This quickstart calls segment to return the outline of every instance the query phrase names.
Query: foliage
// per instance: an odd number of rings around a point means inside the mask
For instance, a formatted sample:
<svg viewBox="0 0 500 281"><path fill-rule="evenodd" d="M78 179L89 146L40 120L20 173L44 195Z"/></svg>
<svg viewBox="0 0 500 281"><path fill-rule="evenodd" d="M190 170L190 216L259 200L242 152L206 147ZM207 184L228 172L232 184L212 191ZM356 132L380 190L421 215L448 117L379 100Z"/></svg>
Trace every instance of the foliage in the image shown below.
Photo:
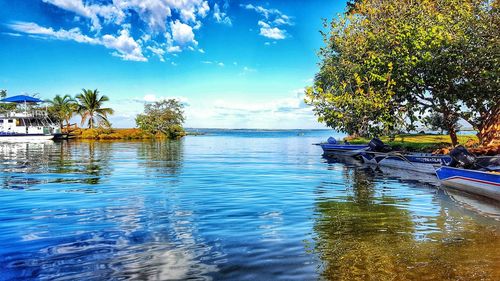
<svg viewBox="0 0 500 281"><path fill-rule="evenodd" d="M107 116L114 113L114 109L102 107L106 101L109 101L109 98L105 95L99 96L99 93L97 89L96 90L82 89L82 93L78 94L76 98L78 102L78 108L77 112L81 115L82 119L81 124L83 125L88 119L88 128L95 128L96 123L101 126L110 126Z"/></svg>
<svg viewBox="0 0 500 281"><path fill-rule="evenodd" d="M48 108L49 115L58 121L62 127L63 120L66 124L68 127L70 124L70 120L76 111L77 111L78 107L75 100L71 96L67 95L62 96L57 95L51 100L46 100L50 105Z"/></svg>
<svg viewBox="0 0 500 281"><path fill-rule="evenodd" d="M431 135L427 134L417 135L402 134L400 135L396 135L392 141L389 137L381 137L382 141L397 150L408 151L431 152L443 148L448 148L452 143L450 137L446 135ZM464 145L477 142L477 137L473 135L458 135L458 143ZM371 140L368 138L357 137L359 138L348 138L348 141L353 144L366 144Z"/></svg>
<svg viewBox="0 0 500 281"><path fill-rule="evenodd" d="M152 138L151 134L146 133L141 130L136 128L126 129L104 129L102 128L92 129L78 129L73 131L72 133L75 137L80 139L97 140L137 140L150 139Z"/></svg>
<svg viewBox="0 0 500 281"><path fill-rule="evenodd" d="M423 121L431 130L435 131L439 131L442 133L448 130L450 126L445 124L454 124L453 126L454 130L458 131L461 127L459 123L458 124L459 119L458 116L454 115L455 116L449 116L449 118L454 118L450 120L448 120L443 114L435 112L424 118L423 117Z"/></svg>
<svg viewBox="0 0 500 281"><path fill-rule="evenodd" d="M479 137L484 139L483 129L487 124L499 124L500 102L498 98L499 84L498 1L478 0L444 0L390 1L358 0L354 10L325 25L330 33L323 33L325 45L319 52L321 60L319 73L315 77L314 85L306 90L307 102L312 105L319 120L336 129L352 134L366 135L397 131L403 128L411 129L415 121L422 119L427 111L441 114L454 144L457 140L454 119L463 118L480 131Z"/></svg>
<svg viewBox="0 0 500 281"><path fill-rule="evenodd" d="M11 103L0 103L0 112L7 112L12 110L15 109L16 105ZM0 99L3 99L7 97L7 90L0 90Z"/></svg>
<svg viewBox="0 0 500 281"><path fill-rule="evenodd" d="M183 106L177 99L169 99L167 100L145 104L144 113L140 114L136 117L136 123L139 128L146 132L154 135L158 134L162 134L171 139L181 137L185 135L182 125L185 119L184 117Z"/></svg>

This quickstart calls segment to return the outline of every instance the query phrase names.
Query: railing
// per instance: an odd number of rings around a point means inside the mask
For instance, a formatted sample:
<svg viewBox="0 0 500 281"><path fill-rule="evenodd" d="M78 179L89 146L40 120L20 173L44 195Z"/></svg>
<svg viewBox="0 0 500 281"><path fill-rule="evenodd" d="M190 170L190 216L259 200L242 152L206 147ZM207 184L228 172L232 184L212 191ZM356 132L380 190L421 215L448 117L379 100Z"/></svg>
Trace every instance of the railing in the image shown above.
<svg viewBox="0 0 500 281"><path fill-rule="evenodd" d="M29 111L11 111L3 113L0 113L0 115L1 115L8 118L19 117L37 117L41 118L48 117L48 115L46 111L40 110L33 110Z"/></svg>
<svg viewBox="0 0 500 281"><path fill-rule="evenodd" d="M70 133L77 129L78 129L78 127L76 123L72 124L70 124L63 127L62 130L63 133Z"/></svg>

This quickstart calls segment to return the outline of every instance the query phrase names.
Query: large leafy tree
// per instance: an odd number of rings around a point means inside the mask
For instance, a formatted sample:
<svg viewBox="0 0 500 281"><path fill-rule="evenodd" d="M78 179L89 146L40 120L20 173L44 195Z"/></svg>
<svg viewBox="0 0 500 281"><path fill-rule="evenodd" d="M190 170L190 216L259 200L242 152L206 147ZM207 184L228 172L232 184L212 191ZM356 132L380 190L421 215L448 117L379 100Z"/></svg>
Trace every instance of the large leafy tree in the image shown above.
<svg viewBox="0 0 500 281"><path fill-rule="evenodd" d="M66 126L70 126L70 120L77 111L78 107L75 100L71 96L67 95L61 96L57 95L51 100L46 101L51 105L48 109L50 115L54 117L60 124L62 129L63 122L66 122Z"/></svg>
<svg viewBox="0 0 500 281"><path fill-rule="evenodd" d="M172 139L180 137L184 135L184 130L182 125L185 120L183 109L183 104L179 101L175 99L168 99L166 100L145 104L144 113L140 114L136 117L136 123L139 128L151 134L162 134Z"/></svg>
<svg viewBox="0 0 500 281"><path fill-rule="evenodd" d="M325 45L320 51L321 63L314 85L307 90L307 101L312 105L320 120L333 127L349 133L368 132L375 134L394 130L406 123L411 128L414 121L419 120L431 112L438 113L443 117L444 125L456 145L456 121L459 116L468 121L480 132L479 137L486 143L490 142L485 136L485 127L494 128L499 119L495 114L498 103L498 69L498 1L478 0L422 0L410 1L402 0L392 1L360 0L350 12L331 22L328 33L324 33Z"/></svg>
<svg viewBox="0 0 500 281"><path fill-rule="evenodd" d="M98 90L82 89L82 92L75 97L78 102L78 108L77 112L81 115L82 120L81 122L82 126L83 124L88 121L88 128L95 128L96 125L102 124L109 125L108 116L114 113L114 109L110 108L103 107L105 102L109 101L109 98L105 95L100 96Z"/></svg>

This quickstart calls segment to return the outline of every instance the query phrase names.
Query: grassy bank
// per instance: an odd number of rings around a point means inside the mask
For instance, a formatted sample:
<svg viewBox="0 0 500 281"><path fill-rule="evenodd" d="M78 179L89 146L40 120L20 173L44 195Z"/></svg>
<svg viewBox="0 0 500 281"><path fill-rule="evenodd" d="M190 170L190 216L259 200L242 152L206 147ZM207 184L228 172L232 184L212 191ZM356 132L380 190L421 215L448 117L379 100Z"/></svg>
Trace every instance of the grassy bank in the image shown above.
<svg viewBox="0 0 500 281"><path fill-rule="evenodd" d="M70 133L77 139L84 139L91 140L89 139L100 140L135 140L158 139L162 139L166 137L160 134L154 135L147 133L140 129L136 128L105 129L101 128L93 129L88 129L78 128Z"/></svg>
<svg viewBox="0 0 500 281"><path fill-rule="evenodd" d="M84 139L107 140L132 140L151 139L156 137L141 130L136 128L118 129L106 129L98 128L96 129L77 129L71 132L74 137L78 139Z"/></svg>
<svg viewBox="0 0 500 281"><path fill-rule="evenodd" d="M391 141L388 136L379 138L385 143L397 150L419 152L437 152L448 153L445 151L451 147L451 138L447 135L398 135ZM474 147L478 145L478 138L474 135L459 135L458 138L459 143L468 147ZM347 138L348 141L353 144L363 144L368 143L371 139L363 138Z"/></svg>

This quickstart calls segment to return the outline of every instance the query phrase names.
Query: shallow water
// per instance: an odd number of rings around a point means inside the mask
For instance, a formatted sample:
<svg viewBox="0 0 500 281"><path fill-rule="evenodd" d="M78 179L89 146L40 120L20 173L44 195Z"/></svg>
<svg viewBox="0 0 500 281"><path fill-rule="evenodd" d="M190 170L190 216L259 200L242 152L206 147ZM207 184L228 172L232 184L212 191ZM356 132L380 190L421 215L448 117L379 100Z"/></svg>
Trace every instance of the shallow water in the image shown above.
<svg viewBox="0 0 500 281"><path fill-rule="evenodd" d="M497 204L475 197L436 188L433 177L407 174L402 171L376 169L348 159L322 159L320 147L311 145L325 139L329 133L317 131L211 131L208 135L187 137L181 141L163 142L81 142L0 144L0 280L34 279L39 280L101 280L105 279L180 280L500 280L500 208Z"/></svg>

